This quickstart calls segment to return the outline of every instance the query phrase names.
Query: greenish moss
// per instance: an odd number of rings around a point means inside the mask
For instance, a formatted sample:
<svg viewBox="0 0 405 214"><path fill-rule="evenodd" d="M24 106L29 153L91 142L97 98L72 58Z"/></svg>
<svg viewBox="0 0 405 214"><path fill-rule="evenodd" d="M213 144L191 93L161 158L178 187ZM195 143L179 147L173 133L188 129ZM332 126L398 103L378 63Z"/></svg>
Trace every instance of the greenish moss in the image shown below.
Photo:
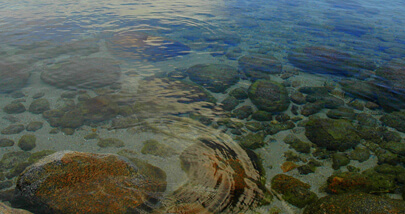
<svg viewBox="0 0 405 214"><path fill-rule="evenodd" d="M248 149L255 149L263 147L266 143L264 140L265 136L264 133L260 132L256 133L250 133L244 136L238 137L237 138L237 139L242 147Z"/></svg>
<svg viewBox="0 0 405 214"><path fill-rule="evenodd" d="M25 151L29 151L36 147L36 136L31 134L26 134L21 137L18 143L18 145L21 149Z"/></svg>
<svg viewBox="0 0 405 214"><path fill-rule="evenodd" d="M124 147L125 145L123 141L115 138L107 138L105 139L99 139L98 143L97 144L98 146L102 148L113 147L119 148L120 147Z"/></svg>
<svg viewBox="0 0 405 214"><path fill-rule="evenodd" d="M272 114L268 112L264 111L259 111L261 110L257 111L252 114L252 118L258 121L271 121L272 119Z"/></svg>
<svg viewBox="0 0 405 214"><path fill-rule="evenodd" d="M177 152L172 148L164 144L159 143L157 140L151 139L152 140L147 140L143 142L144 145L141 151L142 154L149 154L161 157L169 157L177 154Z"/></svg>

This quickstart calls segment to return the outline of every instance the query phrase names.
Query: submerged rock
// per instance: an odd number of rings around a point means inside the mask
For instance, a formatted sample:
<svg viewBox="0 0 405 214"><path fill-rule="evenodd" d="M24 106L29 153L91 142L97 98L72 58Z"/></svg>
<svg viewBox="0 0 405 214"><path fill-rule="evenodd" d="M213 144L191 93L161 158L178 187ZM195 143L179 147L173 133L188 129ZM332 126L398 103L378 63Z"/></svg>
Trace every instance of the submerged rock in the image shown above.
<svg viewBox="0 0 405 214"><path fill-rule="evenodd" d="M273 56L265 55L261 55L255 54L257 55L250 55L244 56L238 59L239 66L244 73L250 78L253 80L261 79L262 76L268 74L280 74L282 71L282 65L280 61Z"/></svg>
<svg viewBox="0 0 405 214"><path fill-rule="evenodd" d="M405 202L400 200L389 199L384 197L363 193L346 193L348 194L343 194L326 196L311 204L304 210L304 214L313 214L336 213L360 213L379 214L402 213L405 208Z"/></svg>
<svg viewBox="0 0 405 214"><path fill-rule="evenodd" d="M33 101L30 105L28 111L35 114L40 114L46 111L50 110L50 104L48 100L44 98L40 98Z"/></svg>
<svg viewBox="0 0 405 214"><path fill-rule="evenodd" d="M258 80L252 84L248 89L249 97L253 103L258 109L270 112L280 112L284 111L289 107L290 101L287 91L284 86L278 83L272 81L266 80Z"/></svg>
<svg viewBox="0 0 405 214"><path fill-rule="evenodd" d="M8 135L13 134L17 134L25 130L24 125L20 124L12 124L5 128L1 131L1 134Z"/></svg>
<svg viewBox="0 0 405 214"><path fill-rule="evenodd" d="M55 153L43 159L26 169L18 178L13 205L17 207L22 207L36 213L128 213L135 212L137 213L151 211L155 205L159 200L160 194L166 190L166 184L165 177L154 177L144 173L142 169L146 165L141 165L131 162L125 160L119 156L111 154L97 154L66 151Z"/></svg>
<svg viewBox="0 0 405 214"><path fill-rule="evenodd" d="M324 147L329 150L333 150L344 151L348 149L356 146L360 141L360 137L357 133L355 128L348 120L342 119L334 120L336 119L311 119L306 123L305 127L306 131L305 134L309 140L320 147Z"/></svg>
<svg viewBox="0 0 405 214"><path fill-rule="evenodd" d="M20 102L16 103L12 103L7 105L3 108L3 111L9 114L17 114L25 112L26 110L25 106Z"/></svg>
<svg viewBox="0 0 405 214"><path fill-rule="evenodd" d="M320 46L308 46L310 47L299 48L292 51L288 56L288 60L295 66L305 71L310 73L329 74L341 76L359 76L362 71L375 69L374 63L369 60L358 57L351 56L350 54L334 49L330 47Z"/></svg>
<svg viewBox="0 0 405 214"><path fill-rule="evenodd" d="M283 174L279 174L272 178L271 185L272 189L282 195L283 199L297 207L302 208L307 205L317 200L317 195L308 189L310 189L310 185L303 182L293 177Z"/></svg>
<svg viewBox="0 0 405 214"><path fill-rule="evenodd" d="M67 89L89 89L107 86L117 82L120 76L120 67L112 60L108 58L87 58L83 59L77 58L71 58L67 60L54 65L44 70L41 74L41 79L45 82L49 84L60 88Z"/></svg>
<svg viewBox="0 0 405 214"><path fill-rule="evenodd" d="M26 84L30 75L30 73L24 70L22 66L23 65L19 65L1 61L0 64L0 93L7 93L15 91L20 89L24 87Z"/></svg>
<svg viewBox="0 0 405 214"><path fill-rule="evenodd" d="M107 41L108 46L113 53L121 57L126 58L153 61L151 62L167 60L175 57L189 54L190 48L186 45L179 42L170 40L166 38L155 36L140 32L132 31L125 32L120 32L116 34L111 38Z"/></svg>
<svg viewBox="0 0 405 214"><path fill-rule="evenodd" d="M213 92L224 92L225 90L239 81L239 77L237 69L231 66L222 64L199 64L191 67L187 70L190 80L204 87Z"/></svg>
<svg viewBox="0 0 405 214"><path fill-rule="evenodd" d="M398 112L393 112L389 114L386 114L380 118L380 120L383 124L391 127L396 129L401 132L405 133L405 111L396 111Z"/></svg>

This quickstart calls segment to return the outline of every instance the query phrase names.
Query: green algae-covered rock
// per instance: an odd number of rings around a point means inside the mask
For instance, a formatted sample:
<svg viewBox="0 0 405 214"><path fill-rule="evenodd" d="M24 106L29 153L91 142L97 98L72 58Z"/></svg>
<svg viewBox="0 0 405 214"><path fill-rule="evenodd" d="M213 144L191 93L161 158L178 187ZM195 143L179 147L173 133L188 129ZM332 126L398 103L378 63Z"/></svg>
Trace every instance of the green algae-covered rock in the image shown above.
<svg viewBox="0 0 405 214"><path fill-rule="evenodd" d="M310 189L310 185L303 182L293 177L283 174L279 174L272 178L271 185L272 189L281 194L284 200L297 207L302 208L307 205L317 200L317 195L308 189Z"/></svg>
<svg viewBox="0 0 405 214"><path fill-rule="evenodd" d="M236 88L229 92L229 96L232 96L239 100L247 99L248 97L248 92L247 88L241 87L237 87L239 88Z"/></svg>
<svg viewBox="0 0 405 214"><path fill-rule="evenodd" d="M363 193L345 193L347 194L332 195L324 197L306 207L303 213L306 214L317 214L332 213L339 214L356 213L379 214L383 214L402 213L405 209L405 201L401 200L396 200L374 195Z"/></svg>
<svg viewBox="0 0 405 214"><path fill-rule="evenodd" d="M286 110L289 106L290 102L287 91L285 87L279 83L268 80L258 80L249 87L248 91L249 97L259 110L262 110L270 112L281 112Z"/></svg>
<svg viewBox="0 0 405 214"><path fill-rule="evenodd" d="M238 140L240 145L244 148L251 149L255 149L263 147L266 143L264 140L265 136L264 133L260 132L256 133L250 133L244 136L236 138Z"/></svg>
<svg viewBox="0 0 405 214"><path fill-rule="evenodd" d="M401 132L404 132L405 134L405 111L397 111L389 114L386 114L380 118L380 120L383 124L391 127L396 129Z"/></svg>
<svg viewBox="0 0 405 214"><path fill-rule="evenodd" d="M222 103L222 108L227 111L232 111L238 104L239 106L240 101L234 97L232 96L228 96L228 97L224 99L221 103Z"/></svg>
<svg viewBox="0 0 405 214"><path fill-rule="evenodd" d="M282 65L280 61L273 56L268 55L264 55L254 54L255 55L250 55L244 56L238 59L239 66L240 68L246 75L247 76L253 80L261 79L261 77L265 74L280 74L282 71Z"/></svg>
<svg viewBox="0 0 405 214"><path fill-rule="evenodd" d="M257 111L252 114L252 118L258 121L271 121L272 119L272 114L268 112L264 111L259 111L261 110Z"/></svg>
<svg viewBox="0 0 405 214"><path fill-rule="evenodd" d="M239 77L237 69L231 66L222 64L199 64L191 67L187 70L190 80L204 87L213 92L224 92L225 90L239 81Z"/></svg>
<svg viewBox="0 0 405 214"><path fill-rule="evenodd" d="M253 108L251 106L245 105L246 106L242 106L232 111L232 116L237 118L240 119L244 119L249 117L253 112Z"/></svg>
<svg viewBox="0 0 405 214"><path fill-rule="evenodd" d="M31 131L34 132L42 128L43 126L43 122L37 121L33 121L29 123L26 128L27 131Z"/></svg>
<svg viewBox="0 0 405 214"><path fill-rule="evenodd" d="M20 132L24 131L24 125L20 124L14 124L10 125L5 128L1 131L1 134L8 135L21 133Z"/></svg>
<svg viewBox="0 0 405 214"><path fill-rule="evenodd" d="M369 159L370 155L370 153L369 149L365 148L362 148L357 146L348 156L351 160L356 160L360 162L363 162Z"/></svg>
<svg viewBox="0 0 405 214"><path fill-rule="evenodd" d="M48 100L44 98L40 98L33 101L30 105L28 111L35 114L41 114L46 111L49 110L50 110L50 104Z"/></svg>
<svg viewBox="0 0 405 214"><path fill-rule="evenodd" d="M18 103L11 103L7 105L3 108L3 111L9 114L17 114L25 112L26 110L25 106L20 102L16 102Z"/></svg>
<svg viewBox="0 0 405 214"><path fill-rule="evenodd" d="M143 142L144 144L143 149L142 147L141 153L145 154L149 154L162 157L168 157L172 156L176 154L176 151L172 148L164 144L162 144L155 140L148 140Z"/></svg>
<svg viewBox="0 0 405 214"><path fill-rule="evenodd" d="M36 147L36 136L31 134L26 134L21 137L18 143L18 145L21 149L25 151L29 151Z"/></svg>
<svg viewBox="0 0 405 214"><path fill-rule="evenodd" d="M310 119L305 126L306 131L305 134L309 140L320 147L324 147L330 150L344 151L350 148L354 147L360 142L360 138L356 131L355 127L348 121L344 119L337 119L339 120L331 119Z"/></svg>
<svg viewBox="0 0 405 214"><path fill-rule="evenodd" d="M80 110L76 109L72 109L74 110L68 111L67 111L61 118L59 122L61 127L64 128L77 128L83 125L84 119L82 114Z"/></svg>
<svg viewBox="0 0 405 214"><path fill-rule="evenodd" d="M349 164L350 163L350 159L345 155L347 154L338 153L334 153L332 156L332 168L336 170L338 170L341 166L345 166Z"/></svg>
<svg viewBox="0 0 405 214"><path fill-rule="evenodd" d="M120 147L124 147L125 145L123 141L115 138L106 138L104 139L99 139L98 143L97 144L98 146L102 148L113 147L119 148Z"/></svg>
<svg viewBox="0 0 405 214"><path fill-rule="evenodd" d="M5 153L0 161L0 170L6 170L11 169L19 164L24 162L30 157L30 153L25 151L16 151L18 152L13 152Z"/></svg>
<svg viewBox="0 0 405 214"><path fill-rule="evenodd" d="M13 140L6 138L1 138L0 141L0 147L9 147L14 145L14 140Z"/></svg>
<svg viewBox="0 0 405 214"><path fill-rule="evenodd" d="M21 207L36 213L124 213L137 212L141 213L153 210L154 204L159 202L162 193L166 188L166 183L165 178L151 176L148 174L142 173L145 166L130 162L119 156L112 154L97 154L66 151L58 152L46 157L28 168L19 176L16 187L15 198L12 202L13 206Z"/></svg>

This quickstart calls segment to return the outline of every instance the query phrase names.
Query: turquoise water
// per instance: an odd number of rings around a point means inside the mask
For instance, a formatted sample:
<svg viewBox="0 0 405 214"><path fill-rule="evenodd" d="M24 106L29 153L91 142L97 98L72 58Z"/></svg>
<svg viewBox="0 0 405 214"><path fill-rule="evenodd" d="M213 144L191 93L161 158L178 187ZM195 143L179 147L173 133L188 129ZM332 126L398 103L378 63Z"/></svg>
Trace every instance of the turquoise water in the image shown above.
<svg viewBox="0 0 405 214"><path fill-rule="evenodd" d="M357 191L402 200L398 213L403 212L405 137L405 2L397 0L388 2L359 0L273 1L210 0L206 1L109 1L4 1L0 1L0 152L0 199L8 205L38 213L84 213L84 205L93 208L92 213L146 213L255 213L312 213L315 199L303 205L293 201L275 183L276 175L285 174L310 185L303 193L321 198ZM143 193L140 205L120 205L114 210L109 198L93 199L92 190L80 189L76 183L45 199L28 197L24 191L40 191L22 181L30 165L46 155L65 150L101 154L119 154L141 171L146 166L133 160L150 164L166 176L143 175L131 181L134 188ZM164 183L164 189L154 192L142 182L149 176L151 180ZM59 208L58 200L63 197L72 203L66 205L72 209ZM109 193L111 198L124 201L120 196ZM97 205L107 207L104 212L97 211ZM366 179L364 183L354 184L353 180ZM304 201L295 190L294 198ZM76 195L89 194L89 198L81 198ZM89 203L77 204L74 198ZM95 205L95 199L106 202Z"/></svg>

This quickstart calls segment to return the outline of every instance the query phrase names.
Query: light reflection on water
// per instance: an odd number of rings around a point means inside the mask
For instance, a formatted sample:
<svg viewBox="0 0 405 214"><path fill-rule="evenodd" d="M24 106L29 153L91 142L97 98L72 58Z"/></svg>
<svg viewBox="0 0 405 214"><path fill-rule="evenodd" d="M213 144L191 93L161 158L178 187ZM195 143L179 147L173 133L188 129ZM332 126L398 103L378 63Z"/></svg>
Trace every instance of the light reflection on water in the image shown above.
<svg viewBox="0 0 405 214"><path fill-rule="evenodd" d="M379 140L362 137L361 148L366 148L373 153L366 162L351 160L351 164L364 170L386 163L403 167L404 124L405 90L404 59L405 55L404 2L398 1L384 2L355 0L351 1L321 0L309 2L303 1L246 1L242 0L176 1L130 1L126 0L112 1L4 1L0 0L0 105L0 130L15 124L27 125L33 121L43 122L43 126L34 132L26 130L4 132L2 137L16 141L15 145L0 148L0 155L22 150L17 143L24 134L35 134L37 141L32 153L48 149L57 151L68 150L97 153L112 153L129 154L160 168L167 174L167 186L156 212L171 212L230 213L255 209L259 212L277 212L300 212L299 208L289 205L279 197L270 205L260 207L262 202L268 200L271 179L286 168L279 168L286 161L285 152L292 149L285 143L288 135L292 134L309 143L304 121L311 117L343 118L351 121L359 134L373 132ZM247 90L256 79L270 79L281 84L290 97L289 108L284 113L272 112L271 119L260 119L254 112L261 108L251 91L240 99L229 96L234 89ZM300 154L303 158L299 164L304 166L309 158L318 158L323 164L315 173L303 174L296 170L284 172L312 185L312 189L320 198L328 193L319 190L333 172L332 154L315 155L316 142L312 142L312 154ZM218 75L205 70L191 77L189 68L198 64L224 64L239 70L236 76ZM176 150L171 157L140 152L148 140L156 140ZM0 169L7 174L8 190L14 188L17 177L9 175L17 165L6 169L2 161ZM102 147L99 140L114 138L124 141L124 147ZM282 92L274 84L260 91L265 98L277 100L272 94ZM30 108L39 98L49 101L49 109L44 107ZM262 146L255 145L256 139L247 138L256 133L264 134ZM398 198L403 183L396 181L397 189L388 191ZM6 111L6 107L21 102L26 109L14 109ZM397 157L392 160L377 154L382 150ZM211 92L214 84L223 86L224 91ZM352 149L339 153L350 157ZM90 134L96 134L96 138L87 138ZM299 93L306 96L300 101ZM212 78L224 77L227 81ZM313 89L304 86L323 87ZM11 200L2 196L3 201Z"/></svg>

